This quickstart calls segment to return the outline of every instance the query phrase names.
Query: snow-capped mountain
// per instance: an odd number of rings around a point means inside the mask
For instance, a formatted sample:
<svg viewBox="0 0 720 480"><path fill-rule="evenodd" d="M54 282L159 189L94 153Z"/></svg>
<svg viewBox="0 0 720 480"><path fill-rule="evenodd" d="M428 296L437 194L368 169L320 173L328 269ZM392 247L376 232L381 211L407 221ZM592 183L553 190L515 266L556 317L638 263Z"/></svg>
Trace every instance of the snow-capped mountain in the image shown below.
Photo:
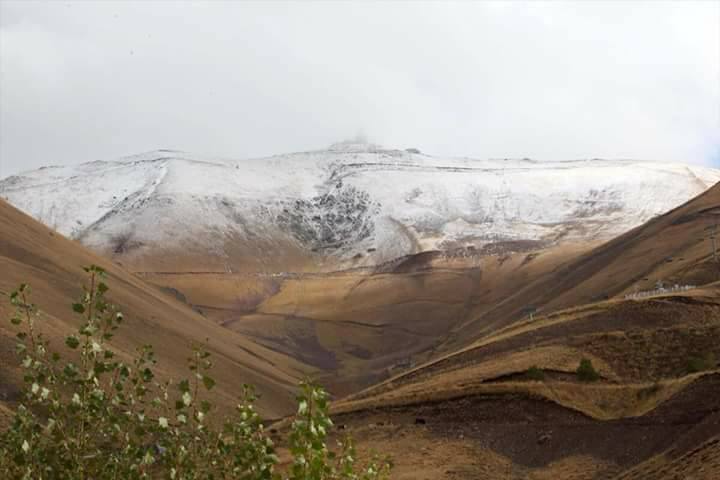
<svg viewBox="0 0 720 480"><path fill-rule="evenodd" d="M211 159L176 151L160 150L111 161L96 161L75 166L47 167L0 180L0 196L35 218L94 249L126 258L145 258L159 252L214 258L210 263L234 270L259 262L269 269L281 255L315 260L330 259L349 265L369 265L421 250L479 247L491 242L525 240L549 243L569 239L601 239L615 236L696 196L720 179L720 170L671 163L599 159L568 161L537 161L529 159L504 159L484 160L430 156L413 149L390 149L370 144L345 142L323 150L238 161ZM190 268L200 268L196 261Z"/></svg>

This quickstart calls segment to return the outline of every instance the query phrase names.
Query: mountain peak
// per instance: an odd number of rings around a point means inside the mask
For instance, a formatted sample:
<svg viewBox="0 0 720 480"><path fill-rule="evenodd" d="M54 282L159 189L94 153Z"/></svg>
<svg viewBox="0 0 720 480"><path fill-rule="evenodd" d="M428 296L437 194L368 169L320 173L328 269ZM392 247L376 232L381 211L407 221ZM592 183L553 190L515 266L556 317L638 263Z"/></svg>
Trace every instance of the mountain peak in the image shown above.
<svg viewBox="0 0 720 480"><path fill-rule="evenodd" d="M416 148L397 148L389 147L379 144L370 142L363 137L356 138L342 141L330 145L327 149L328 152L339 153L390 153L396 156L401 153L410 154L421 154L420 150Z"/></svg>
<svg viewBox="0 0 720 480"><path fill-rule="evenodd" d="M342 152L373 152L384 149L381 145L375 144L369 141L365 135L360 134L352 138L331 144L328 148L329 151Z"/></svg>

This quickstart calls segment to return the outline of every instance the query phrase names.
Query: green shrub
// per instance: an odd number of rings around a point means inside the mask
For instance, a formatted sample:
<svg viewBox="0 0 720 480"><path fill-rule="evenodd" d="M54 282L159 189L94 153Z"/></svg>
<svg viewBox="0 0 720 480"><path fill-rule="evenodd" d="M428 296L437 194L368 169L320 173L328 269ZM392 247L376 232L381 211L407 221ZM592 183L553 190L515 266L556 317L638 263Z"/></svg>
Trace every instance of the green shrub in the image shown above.
<svg viewBox="0 0 720 480"><path fill-rule="evenodd" d="M689 373L695 373L714 369L717 365L717 362L715 356L712 352L708 352L703 356L694 356L689 358L687 362L686 368Z"/></svg>
<svg viewBox="0 0 720 480"><path fill-rule="evenodd" d="M600 376L592 364L591 360L586 358L582 358L576 372L577 376L580 381L587 382L593 382L599 380Z"/></svg>
<svg viewBox="0 0 720 480"><path fill-rule="evenodd" d="M543 370L536 366L532 366L527 370L526 374L529 379L536 381L543 381L545 378L545 374Z"/></svg>
<svg viewBox="0 0 720 480"><path fill-rule="evenodd" d="M116 355L109 343L122 322L122 314L106 301L105 273L99 266L88 267L89 282L80 301L71 307L83 319L77 334L68 336L63 343L72 353L71 360L62 360L59 354L51 351L49 341L37 331L38 309L29 301L30 287L23 285L9 296L16 311L10 321L19 329L17 347L25 382L23 396L10 427L0 434L0 470L6 479L188 479L295 480L376 480L389 478L389 461L375 458L361 468L357 463L351 440L339 442L339 456L328 450L326 442L332 423L328 415L328 396L322 389L310 383L301 384L297 414L290 431L289 443L293 461L287 477L275 471L278 461L273 444L255 408L252 387L245 386L234 414L229 418L217 418L209 398L215 382L209 375L212 365L209 353L200 348L194 348L188 362L191 377L178 382L157 380L154 371L156 360L151 346L143 346L132 361L126 362Z"/></svg>

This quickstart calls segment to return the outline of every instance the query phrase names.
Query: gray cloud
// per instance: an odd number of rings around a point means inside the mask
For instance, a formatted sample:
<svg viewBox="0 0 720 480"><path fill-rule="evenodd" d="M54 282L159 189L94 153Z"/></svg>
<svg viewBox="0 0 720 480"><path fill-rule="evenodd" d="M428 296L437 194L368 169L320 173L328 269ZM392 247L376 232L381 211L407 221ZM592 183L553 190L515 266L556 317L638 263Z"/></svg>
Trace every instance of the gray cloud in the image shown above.
<svg viewBox="0 0 720 480"><path fill-rule="evenodd" d="M363 130L376 142L399 147L415 146L431 153L485 157L527 156L544 159L596 157L637 158L720 164L720 3L539 2L385 3L347 2L278 3L54 2L0 2L0 177L37 166L109 158L163 147L237 158L318 148Z"/></svg>

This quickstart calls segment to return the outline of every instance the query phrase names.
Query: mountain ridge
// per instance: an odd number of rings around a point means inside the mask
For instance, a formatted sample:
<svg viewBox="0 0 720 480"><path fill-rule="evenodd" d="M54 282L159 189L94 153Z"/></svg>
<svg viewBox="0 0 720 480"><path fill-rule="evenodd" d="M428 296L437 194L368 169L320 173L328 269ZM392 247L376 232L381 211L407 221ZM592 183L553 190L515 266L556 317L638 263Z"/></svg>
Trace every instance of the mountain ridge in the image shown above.
<svg viewBox="0 0 720 480"><path fill-rule="evenodd" d="M531 240L551 244L568 240L601 240L611 238L691 198L720 179L720 170L680 164L627 160L579 160L545 161L526 159L483 160L425 155L416 149L394 149L366 143L340 143L326 149L236 161L164 149L129 156L113 161L96 161L73 166L43 168L0 179L0 196L35 218L95 250L144 270L159 256L185 257L190 269L207 266L206 255L214 256L213 267L221 271L287 271L322 270L376 265L409 254L430 250L451 250L462 247L477 248L495 242Z"/></svg>

